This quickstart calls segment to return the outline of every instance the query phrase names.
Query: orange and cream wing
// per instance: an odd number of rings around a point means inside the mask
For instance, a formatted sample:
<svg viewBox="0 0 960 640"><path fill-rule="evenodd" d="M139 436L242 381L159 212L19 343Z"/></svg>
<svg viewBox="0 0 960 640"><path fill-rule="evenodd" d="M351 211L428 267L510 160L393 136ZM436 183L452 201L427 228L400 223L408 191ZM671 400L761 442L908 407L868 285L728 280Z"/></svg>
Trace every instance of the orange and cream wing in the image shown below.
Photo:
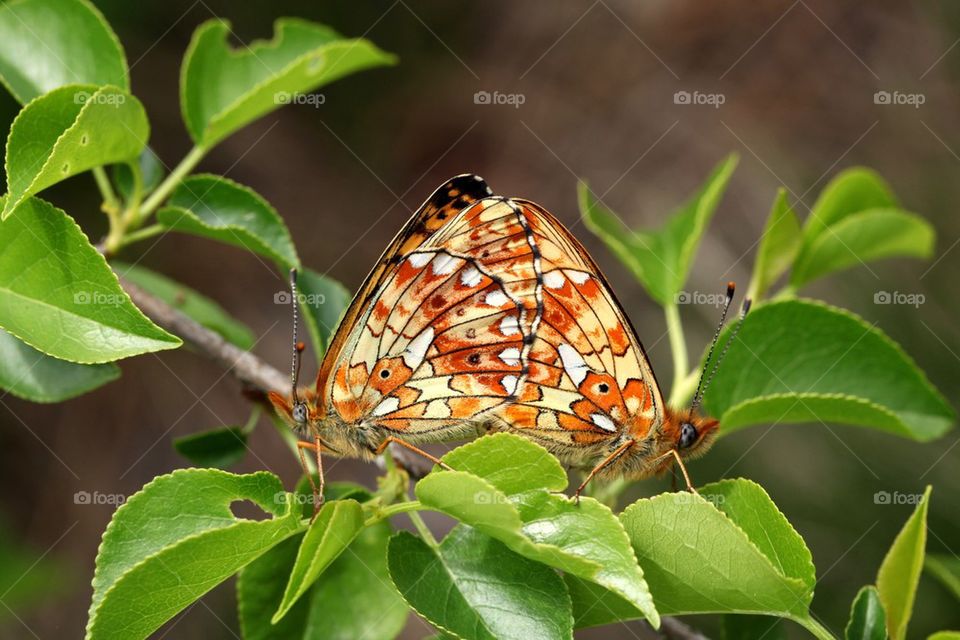
<svg viewBox="0 0 960 640"><path fill-rule="evenodd" d="M449 180L437 189L408 221L387 247L361 286L344 315L325 354L317 379L317 393L322 402L328 399L333 368L340 359L358 322L358 318L368 310L383 283L397 267L402 257L424 242L432 234L463 208L491 194L491 190L481 177L464 173ZM320 413L325 413L328 407L322 404Z"/></svg>
<svg viewBox="0 0 960 640"><path fill-rule="evenodd" d="M530 327L537 312L530 266L536 249L518 209L500 199L488 198L463 208L424 241L392 260L394 265L371 293L371 302L360 310L333 366L328 388L330 406L345 422L371 424L412 437L448 439L457 436L456 428L469 426L514 398L527 372L522 363L533 341Z"/></svg>
<svg viewBox="0 0 960 640"><path fill-rule="evenodd" d="M538 296L541 312L529 358L529 375L516 400L497 414L508 428L526 430L538 439L565 444L588 444L608 439L627 429L640 436L663 421L664 403L652 370L635 332L596 265L579 242L549 213L534 203L517 199L513 204L521 210L533 234L540 257L537 267L542 285Z"/></svg>

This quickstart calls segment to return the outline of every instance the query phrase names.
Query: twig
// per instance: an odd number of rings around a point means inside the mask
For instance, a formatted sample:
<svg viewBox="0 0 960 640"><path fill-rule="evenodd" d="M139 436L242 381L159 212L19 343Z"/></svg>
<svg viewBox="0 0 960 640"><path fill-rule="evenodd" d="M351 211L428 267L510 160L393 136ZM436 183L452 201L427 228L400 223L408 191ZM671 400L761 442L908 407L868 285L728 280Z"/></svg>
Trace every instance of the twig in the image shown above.
<svg viewBox="0 0 960 640"><path fill-rule="evenodd" d="M268 405L268 410L273 411L265 397L266 393L273 390L286 390L290 383L290 377L251 353L243 350L225 340L217 333L201 325L178 310L117 274L123 287L137 306L158 325L184 340L200 353L220 364L234 376L248 387L245 391L250 398ZM432 465L425 465L401 448L391 445L390 450L396 461L407 470L412 478L419 479L430 473Z"/></svg>
<svg viewBox="0 0 960 640"><path fill-rule="evenodd" d="M222 366L242 382L254 387L261 392L285 389L289 386L289 377L251 353L243 350L227 341L214 331L208 329L153 295L120 276L121 284L136 305L158 325L181 338L202 353Z"/></svg>

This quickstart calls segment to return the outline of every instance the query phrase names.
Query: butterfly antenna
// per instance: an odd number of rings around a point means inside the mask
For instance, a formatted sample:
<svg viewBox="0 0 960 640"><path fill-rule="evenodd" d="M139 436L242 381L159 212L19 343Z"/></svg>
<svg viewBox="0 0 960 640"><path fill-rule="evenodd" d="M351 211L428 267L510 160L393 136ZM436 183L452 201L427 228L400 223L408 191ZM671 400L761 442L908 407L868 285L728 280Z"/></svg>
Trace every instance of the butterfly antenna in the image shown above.
<svg viewBox="0 0 960 640"><path fill-rule="evenodd" d="M290 270L290 280L291 300L293 320L291 377L292 397L294 404L299 403L298 390L298 385L301 363L301 355L306 346L303 343L298 341L298 306L297 281L297 271L295 268Z"/></svg>
<svg viewBox="0 0 960 640"><path fill-rule="evenodd" d="M723 348L718 356L705 381L703 379L706 374L706 367L709 363L709 355L705 367L704 371L701 375L701 384L702 388L698 387L697 393L691 406L691 413L698 407L706 391L709 387L731 345L735 340L742 326L744 320L752 305L752 300L748 298L743 302L739 319L733 329L729 338L725 343ZM716 344L716 337L714 343L711 349L711 355ZM726 306L729 307L729 302L730 298L728 296L728 302ZM717 333L722 327L722 326L722 321ZM726 315L726 308L724 315Z"/></svg>
<svg viewBox="0 0 960 640"><path fill-rule="evenodd" d="M706 368L711 360L731 305L734 296L736 284L730 280L727 285L726 297L720 320L715 331L707 356L690 409L689 417L692 418L694 411L698 406L702 397L704 381L707 372Z"/></svg>

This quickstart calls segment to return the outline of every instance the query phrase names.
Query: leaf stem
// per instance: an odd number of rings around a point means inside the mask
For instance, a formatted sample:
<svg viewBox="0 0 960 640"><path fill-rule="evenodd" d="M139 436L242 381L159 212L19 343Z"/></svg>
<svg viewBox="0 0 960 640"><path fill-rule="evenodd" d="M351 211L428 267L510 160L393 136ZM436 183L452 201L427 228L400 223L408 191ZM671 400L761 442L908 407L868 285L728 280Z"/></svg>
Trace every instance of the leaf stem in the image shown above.
<svg viewBox="0 0 960 640"><path fill-rule="evenodd" d="M364 522L364 526L369 526L387 518L404 513L414 515L414 512L418 511L424 508L420 501L413 500L389 505L381 508L372 516Z"/></svg>
<svg viewBox="0 0 960 640"><path fill-rule="evenodd" d="M119 243L118 249L139 241L141 241L162 233L167 229L165 227L159 224L154 224L147 227L126 234Z"/></svg>
<svg viewBox="0 0 960 640"><path fill-rule="evenodd" d="M675 302L670 302L664 306L665 315L671 349L673 357L674 372L669 403L675 406L685 379L688 375L689 362L683 329L678 308Z"/></svg>
<svg viewBox="0 0 960 640"><path fill-rule="evenodd" d="M102 165L92 168L92 173L99 190L104 200L104 210L111 219L111 227L113 222L113 218L119 213L119 200Z"/></svg>
<svg viewBox="0 0 960 640"><path fill-rule="evenodd" d="M137 218L142 221L149 217L166 199L173 190L193 169L206 154L207 148L199 145L193 147L190 151L164 180L141 205Z"/></svg>
<svg viewBox="0 0 960 640"><path fill-rule="evenodd" d="M820 640L836 640L836 637L827 629L812 617L794 617L793 620L809 631L812 635Z"/></svg>
<svg viewBox="0 0 960 640"><path fill-rule="evenodd" d="M434 549L438 548L439 544L417 510L412 510L406 513L423 540Z"/></svg>

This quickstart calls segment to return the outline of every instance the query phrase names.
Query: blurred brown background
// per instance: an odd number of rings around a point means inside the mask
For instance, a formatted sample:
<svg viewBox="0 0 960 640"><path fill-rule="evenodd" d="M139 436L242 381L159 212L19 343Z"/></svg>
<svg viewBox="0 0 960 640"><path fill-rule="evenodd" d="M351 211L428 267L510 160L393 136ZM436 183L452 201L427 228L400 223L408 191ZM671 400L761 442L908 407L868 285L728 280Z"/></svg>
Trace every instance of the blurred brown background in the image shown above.
<svg viewBox="0 0 960 640"><path fill-rule="evenodd" d="M670 381L670 357L661 311L578 219L574 185L582 177L632 226L657 226L727 152L740 152L741 162L691 272L688 291L719 293L728 278L747 284L755 247L777 186L786 185L804 215L827 179L846 166L868 164L888 179L906 207L932 219L940 235L935 260L886 262L833 277L804 291L859 313L900 341L954 404L960 386L956 283L960 235L960 137L956 116L960 103L960 5L948 2L727 1L581 2L300 2L240 3L209 0L139 3L99 0L98 4L126 47L135 92L145 104L152 121L151 146L172 167L191 145L179 116L178 67L194 27L214 15L230 19L239 41L270 37L274 18L290 14L327 23L349 36L364 35L401 58L397 67L362 73L324 89L325 104L287 106L220 144L200 166L255 188L286 217L305 264L355 288L405 218L443 179L461 172L479 172L498 193L533 198L561 217L595 254L641 334L661 381ZM171 450L171 437L245 421L248 411L235 380L186 349L124 362L122 379L78 400L46 407L5 396L0 407L0 476L3 516L13 537L59 567L43 604L1 614L3 637L78 637L83 634L97 544L114 506L75 504L75 492L130 495L155 476L187 464ZM873 581L882 556L913 507L875 504L875 491L914 494L933 483L929 551L960 551L958 434L924 446L864 429L808 425L744 430L722 440L691 472L700 483L726 476L750 477L762 484L811 546L820 580L812 608L831 630L840 634L857 588ZM255 352L282 369L288 364L289 318L272 300L285 279L250 254L200 239L170 236L133 247L125 257L172 276L213 297L261 336ZM164 628L170 638L237 636L232 580ZM47 193L96 239L105 230L93 181L83 175ZM941 586L923 577L910 637L960 625L957 605ZM300 468L265 421L239 471L271 469L292 486ZM697 355L711 334L717 310L710 306L682 308L690 351ZM874 305L876 291L923 293L921 307ZM874 104L878 90L923 94L920 108ZM373 466L341 461L329 475L373 483ZM594 638L650 637L640 622L582 634ZM721 106L674 104L676 91L723 94ZM522 106L475 104L477 91L522 95ZM630 499L662 490L666 483L654 480L631 487ZM0 122L8 124L18 109L6 93L0 99ZM406 638L429 636L429 626L411 618ZM716 636L715 616L687 620Z"/></svg>

